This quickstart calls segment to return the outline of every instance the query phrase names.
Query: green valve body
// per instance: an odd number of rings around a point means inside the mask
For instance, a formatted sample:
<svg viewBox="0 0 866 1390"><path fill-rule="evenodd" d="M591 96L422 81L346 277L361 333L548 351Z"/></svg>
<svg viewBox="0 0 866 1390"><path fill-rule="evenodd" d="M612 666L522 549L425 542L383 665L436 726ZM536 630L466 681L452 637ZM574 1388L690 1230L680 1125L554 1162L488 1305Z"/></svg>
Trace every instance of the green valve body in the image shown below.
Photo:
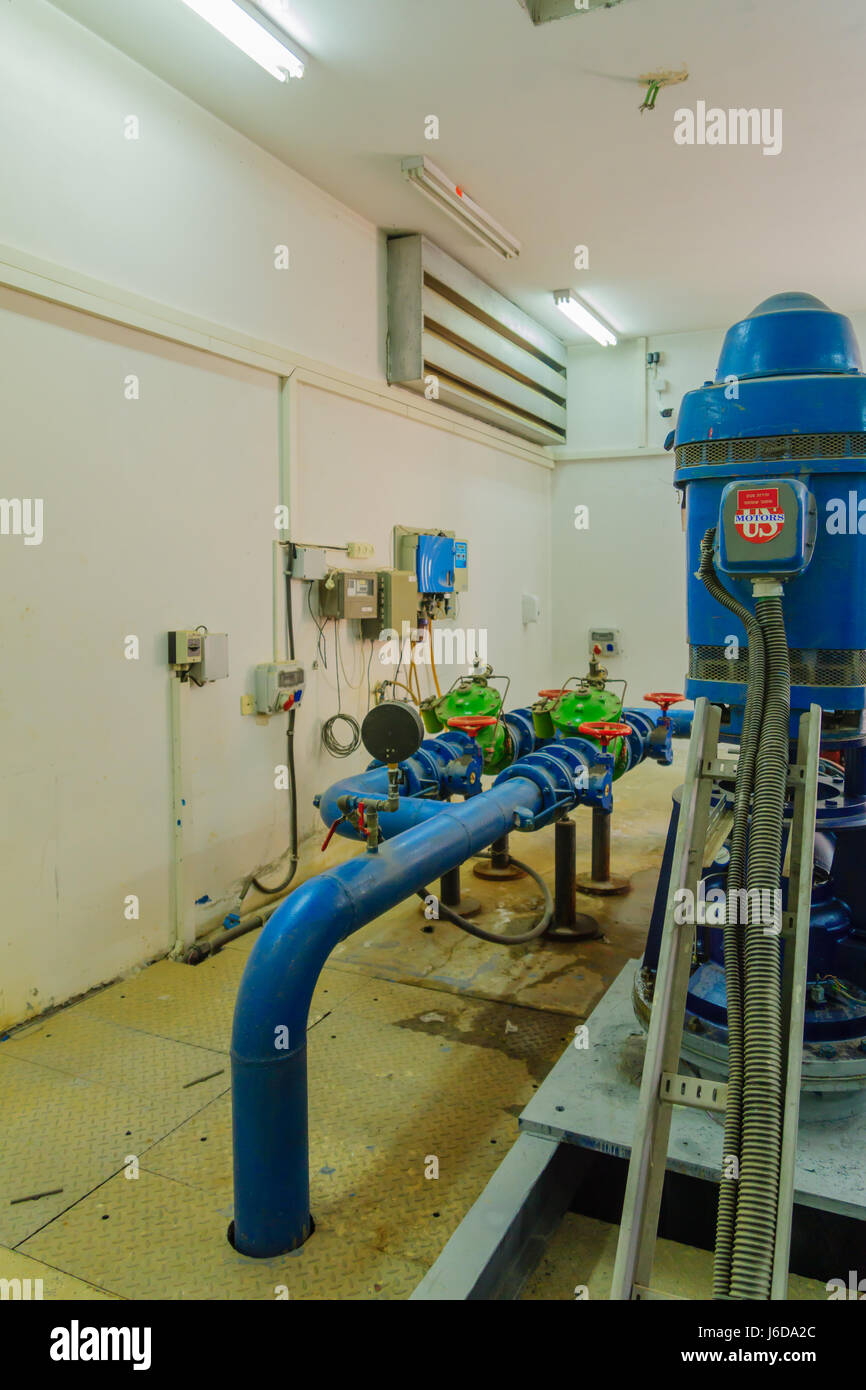
<svg viewBox="0 0 866 1390"><path fill-rule="evenodd" d="M537 733L541 721L547 717L556 734L563 738L588 737L579 733L580 726L585 723L606 722L617 722L621 719L622 702L619 696L599 686L586 684L567 691L558 698L546 702L547 708L537 712L534 706L533 716ZM622 772L625 759L625 750L621 739L616 739L608 749L615 757L614 774L615 779ZM602 745L595 739L588 740L600 749Z"/></svg>
<svg viewBox="0 0 866 1390"><path fill-rule="evenodd" d="M502 698L500 693L483 679L468 678L443 696L423 701L420 710L427 731L434 734L444 731L450 718L481 715L497 717L501 711ZM481 729L476 740L482 753L485 773L497 773L511 762L510 742L503 722Z"/></svg>

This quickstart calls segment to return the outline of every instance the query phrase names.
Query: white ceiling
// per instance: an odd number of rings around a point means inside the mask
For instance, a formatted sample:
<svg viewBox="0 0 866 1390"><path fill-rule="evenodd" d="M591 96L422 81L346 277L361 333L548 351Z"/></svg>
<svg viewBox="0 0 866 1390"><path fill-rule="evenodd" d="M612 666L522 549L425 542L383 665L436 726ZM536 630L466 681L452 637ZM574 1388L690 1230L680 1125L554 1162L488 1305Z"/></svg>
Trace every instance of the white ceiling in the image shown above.
<svg viewBox="0 0 866 1390"><path fill-rule="evenodd" d="M635 0L534 28L517 0L259 0L309 54L304 79L279 85L177 0L52 0L60 8L382 228L422 231L567 340L586 341L552 306L551 291L571 285L625 335L725 326L775 291L802 287L848 312L866 308L866 127L862 96L866 43L866 4L854 0ZM402 156L426 152L524 244L520 260L508 264L481 248L401 179ZM702 99L710 106L783 109L783 153L770 158L754 147L680 147L673 141L673 111ZM639 114L641 72L687 66L689 82L661 92L655 112ZM572 247L589 246L590 270L573 270ZM422 138L428 113L441 120L437 143Z"/></svg>

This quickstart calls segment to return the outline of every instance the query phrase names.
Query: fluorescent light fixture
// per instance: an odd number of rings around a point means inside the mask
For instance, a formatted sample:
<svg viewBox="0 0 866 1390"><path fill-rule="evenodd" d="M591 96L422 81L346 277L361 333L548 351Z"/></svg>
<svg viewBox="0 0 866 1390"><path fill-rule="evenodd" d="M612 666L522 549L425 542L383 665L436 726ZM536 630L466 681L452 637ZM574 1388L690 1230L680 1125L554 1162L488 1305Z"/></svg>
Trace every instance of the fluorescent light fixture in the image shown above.
<svg viewBox="0 0 866 1390"><path fill-rule="evenodd" d="M237 0L182 0L185 4L279 81L284 82L290 77L301 78L304 73L304 62L265 27L265 23L256 18Z"/></svg>
<svg viewBox="0 0 866 1390"><path fill-rule="evenodd" d="M555 305L573 323L603 346L612 346L617 344L616 335L591 311L584 304L571 290L562 290L554 292Z"/></svg>
<svg viewBox="0 0 866 1390"><path fill-rule="evenodd" d="M425 156L411 156L402 161L402 169L409 182L486 247L493 250L505 259L515 258L520 255L521 244L474 201L440 169Z"/></svg>

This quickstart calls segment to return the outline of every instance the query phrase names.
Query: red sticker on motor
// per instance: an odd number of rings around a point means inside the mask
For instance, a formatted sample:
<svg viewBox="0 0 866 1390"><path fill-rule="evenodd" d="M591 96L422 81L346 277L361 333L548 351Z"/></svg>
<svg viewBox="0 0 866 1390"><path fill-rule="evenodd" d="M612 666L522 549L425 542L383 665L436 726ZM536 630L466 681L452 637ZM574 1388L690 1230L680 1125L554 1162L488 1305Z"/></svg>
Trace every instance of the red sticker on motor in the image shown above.
<svg viewBox="0 0 866 1390"><path fill-rule="evenodd" d="M785 515L779 504L778 488L765 487L737 490L737 505L734 517L734 525L737 532L743 539L751 543L765 543L779 535L784 525Z"/></svg>

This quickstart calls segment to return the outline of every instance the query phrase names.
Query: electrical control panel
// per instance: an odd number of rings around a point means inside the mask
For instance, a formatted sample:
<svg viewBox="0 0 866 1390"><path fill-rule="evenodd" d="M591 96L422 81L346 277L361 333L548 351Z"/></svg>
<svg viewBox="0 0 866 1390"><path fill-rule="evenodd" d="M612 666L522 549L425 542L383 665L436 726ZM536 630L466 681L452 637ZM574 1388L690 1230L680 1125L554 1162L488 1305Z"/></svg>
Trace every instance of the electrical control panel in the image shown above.
<svg viewBox="0 0 866 1390"><path fill-rule="evenodd" d="M168 632L168 663L173 666L184 667L200 662L203 650L203 632L194 630L173 630Z"/></svg>
<svg viewBox="0 0 866 1390"><path fill-rule="evenodd" d="M260 715L270 715L286 712L300 703L304 688L304 668L299 662L290 660L259 663L255 668L255 712Z"/></svg>
<svg viewBox="0 0 866 1390"><path fill-rule="evenodd" d="M322 616L327 617L363 620L375 618L377 614L378 581L375 572L345 571L333 571L324 580L319 581L319 608Z"/></svg>
<svg viewBox="0 0 866 1390"><path fill-rule="evenodd" d="M375 619L366 619L362 624L362 637L378 640L382 631L391 630L401 636L405 623L410 630L417 629L419 600L416 577L413 571L403 571L390 569L377 572L378 588L377 615Z"/></svg>
<svg viewBox="0 0 866 1390"><path fill-rule="evenodd" d="M455 538L453 531L417 530L397 525L394 529L394 548L395 566L398 570L414 572L421 596L446 595L467 591L468 587L468 541Z"/></svg>
<svg viewBox="0 0 866 1390"><path fill-rule="evenodd" d="M721 498L717 548L717 563L721 571L732 576L747 577L791 578L804 570L811 559L816 533L816 502L807 487L797 479L776 478L736 480L725 487Z"/></svg>
<svg viewBox="0 0 866 1390"><path fill-rule="evenodd" d="M589 655L599 660L609 657L620 656L622 652L620 629L599 627L589 629Z"/></svg>

